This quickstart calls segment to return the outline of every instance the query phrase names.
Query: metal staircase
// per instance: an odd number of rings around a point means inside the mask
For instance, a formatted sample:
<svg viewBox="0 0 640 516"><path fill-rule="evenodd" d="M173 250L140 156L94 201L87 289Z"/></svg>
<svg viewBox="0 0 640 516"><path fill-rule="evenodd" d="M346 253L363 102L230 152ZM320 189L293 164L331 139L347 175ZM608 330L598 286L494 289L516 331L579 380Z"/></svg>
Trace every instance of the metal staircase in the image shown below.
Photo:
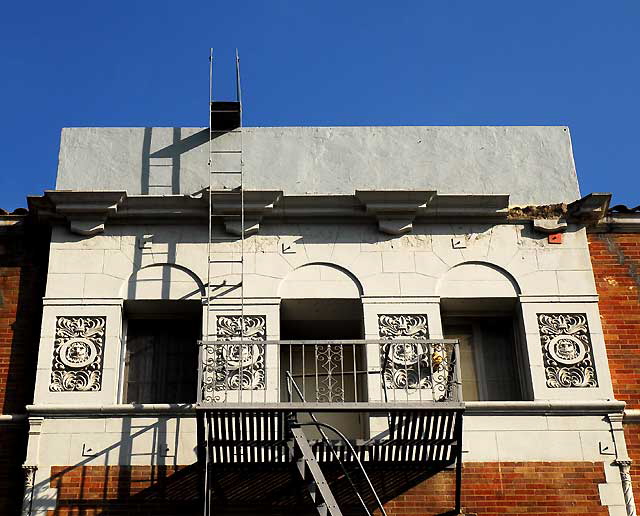
<svg viewBox="0 0 640 516"><path fill-rule="evenodd" d="M342 516L336 500L305 435L302 428L293 426L291 429L294 444L293 451L297 467L313 502L320 516Z"/></svg>

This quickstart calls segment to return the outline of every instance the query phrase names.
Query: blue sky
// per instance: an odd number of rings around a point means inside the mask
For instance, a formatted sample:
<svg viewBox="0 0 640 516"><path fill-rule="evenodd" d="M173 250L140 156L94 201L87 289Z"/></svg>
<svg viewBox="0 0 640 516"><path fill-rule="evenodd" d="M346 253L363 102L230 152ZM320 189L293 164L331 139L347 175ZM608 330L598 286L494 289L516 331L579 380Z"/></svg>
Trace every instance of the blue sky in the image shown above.
<svg viewBox="0 0 640 516"><path fill-rule="evenodd" d="M591 1L525 0L305 1L118 1L98 2L67 0L4 3L0 20L0 98L2 163L0 167L0 207L8 209L26 205L25 197L54 187L60 129L66 126L203 126L207 124L208 78L208 49L213 45L216 55L216 97L233 97L233 52L237 46L241 54L245 124L260 126L297 125L568 125L571 130L576 164L583 194L595 191L613 192L615 203L640 204L638 153L640 109L640 2L633 0Z"/></svg>

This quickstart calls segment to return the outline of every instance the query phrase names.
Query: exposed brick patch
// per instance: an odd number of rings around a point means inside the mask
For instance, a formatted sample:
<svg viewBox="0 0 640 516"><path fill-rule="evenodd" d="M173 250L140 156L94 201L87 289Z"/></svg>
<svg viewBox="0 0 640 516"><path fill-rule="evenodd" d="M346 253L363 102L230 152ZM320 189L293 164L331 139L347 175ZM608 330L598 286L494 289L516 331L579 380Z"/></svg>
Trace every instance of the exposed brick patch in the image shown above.
<svg viewBox="0 0 640 516"><path fill-rule="evenodd" d="M589 242L591 257L597 289L600 299L599 305L615 397L628 403L627 408L640 408L640 278L638 274L640 270L640 234L589 234Z"/></svg>
<svg viewBox="0 0 640 516"><path fill-rule="evenodd" d="M516 515L534 515L567 514L588 516L599 515L608 515L608 509L600 504L598 484L605 482L603 465L599 463L581 462L511 462L507 463L466 463L463 468L462 505L466 513L485 516ZM405 515L415 515L434 516L450 510L454 507L454 496L455 480L453 472L447 471L438 474L385 505L388 516Z"/></svg>

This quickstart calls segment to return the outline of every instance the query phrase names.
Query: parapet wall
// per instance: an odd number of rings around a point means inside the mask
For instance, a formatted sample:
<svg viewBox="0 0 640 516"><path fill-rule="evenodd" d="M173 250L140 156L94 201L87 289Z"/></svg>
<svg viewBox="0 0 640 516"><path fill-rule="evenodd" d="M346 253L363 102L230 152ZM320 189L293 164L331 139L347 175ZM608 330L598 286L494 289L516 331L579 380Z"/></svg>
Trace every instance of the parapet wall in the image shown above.
<svg viewBox="0 0 640 516"><path fill-rule="evenodd" d="M281 190L286 195L353 195L355 190L434 190L441 194L473 194L478 195L509 194L511 205L550 204L575 201L580 197L568 129L563 127L269 127L243 128L242 139L245 190ZM208 167L209 131L202 128L66 128L62 130L56 190L126 190L128 195L190 195L209 186ZM238 133L228 133L213 139L214 149L238 148Z"/></svg>

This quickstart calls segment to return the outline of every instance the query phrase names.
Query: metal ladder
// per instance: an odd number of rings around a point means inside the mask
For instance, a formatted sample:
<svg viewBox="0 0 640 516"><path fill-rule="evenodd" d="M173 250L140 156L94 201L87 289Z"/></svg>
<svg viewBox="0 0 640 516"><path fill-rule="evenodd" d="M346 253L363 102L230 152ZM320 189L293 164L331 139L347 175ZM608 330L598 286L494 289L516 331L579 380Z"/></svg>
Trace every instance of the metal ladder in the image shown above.
<svg viewBox="0 0 640 516"><path fill-rule="evenodd" d="M242 110L239 55L237 49L235 54L236 76L236 102L213 101L213 49L210 49L209 64L209 132L208 161L209 183L208 195L209 209L207 263L206 310L205 332L207 338L211 338L213 301L227 296L232 298L225 311L240 318L240 337L245 334L244 301L245 202L244 195L242 145ZM224 253L223 257L215 244L237 242L239 236L240 252ZM240 278L230 283L225 280L219 282L214 279L227 275ZM221 233L215 231L214 221L223 223L223 229Z"/></svg>

